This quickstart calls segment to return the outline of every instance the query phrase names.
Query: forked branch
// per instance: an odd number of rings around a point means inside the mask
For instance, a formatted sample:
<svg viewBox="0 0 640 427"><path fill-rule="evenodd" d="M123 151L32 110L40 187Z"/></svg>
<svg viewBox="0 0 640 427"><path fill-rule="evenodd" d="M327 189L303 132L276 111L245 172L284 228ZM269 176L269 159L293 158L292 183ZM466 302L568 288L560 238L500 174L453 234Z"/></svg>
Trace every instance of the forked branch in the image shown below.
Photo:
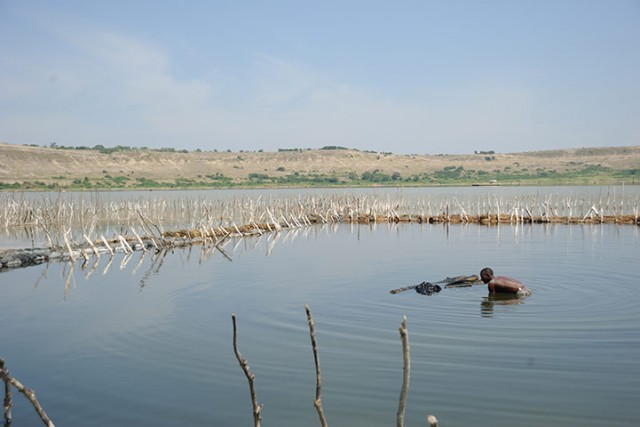
<svg viewBox="0 0 640 427"><path fill-rule="evenodd" d="M6 369L4 360L0 358L0 378L5 384L4 414L5 420L5 425L11 425L11 398L10 385L12 385L28 399L36 411L45 426L50 427L56 427L50 419L38 401L33 390L28 389L20 382L9 374L8 370Z"/></svg>

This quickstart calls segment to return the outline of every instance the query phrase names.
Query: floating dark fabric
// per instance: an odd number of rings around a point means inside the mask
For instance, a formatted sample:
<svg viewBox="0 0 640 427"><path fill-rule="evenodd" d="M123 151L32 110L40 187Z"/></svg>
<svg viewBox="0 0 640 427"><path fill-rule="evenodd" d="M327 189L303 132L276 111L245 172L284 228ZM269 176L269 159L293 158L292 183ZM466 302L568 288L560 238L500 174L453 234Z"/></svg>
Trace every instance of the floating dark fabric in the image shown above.
<svg viewBox="0 0 640 427"><path fill-rule="evenodd" d="M422 295L432 295L433 293L437 293L441 291L442 287L436 284L434 284L427 282L423 282L421 283L415 287L416 292Z"/></svg>

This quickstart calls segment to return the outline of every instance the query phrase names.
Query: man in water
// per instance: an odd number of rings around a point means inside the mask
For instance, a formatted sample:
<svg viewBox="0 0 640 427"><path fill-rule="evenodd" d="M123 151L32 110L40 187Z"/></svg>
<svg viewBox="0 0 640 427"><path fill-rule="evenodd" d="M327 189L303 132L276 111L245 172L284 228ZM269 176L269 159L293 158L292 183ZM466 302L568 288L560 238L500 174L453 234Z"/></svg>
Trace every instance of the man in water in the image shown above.
<svg viewBox="0 0 640 427"><path fill-rule="evenodd" d="M527 296L531 295L532 291L519 281L513 278L502 276L494 276L493 270L487 267L481 270L480 275L482 282L488 285L488 289L491 294L498 293L514 294L518 296Z"/></svg>

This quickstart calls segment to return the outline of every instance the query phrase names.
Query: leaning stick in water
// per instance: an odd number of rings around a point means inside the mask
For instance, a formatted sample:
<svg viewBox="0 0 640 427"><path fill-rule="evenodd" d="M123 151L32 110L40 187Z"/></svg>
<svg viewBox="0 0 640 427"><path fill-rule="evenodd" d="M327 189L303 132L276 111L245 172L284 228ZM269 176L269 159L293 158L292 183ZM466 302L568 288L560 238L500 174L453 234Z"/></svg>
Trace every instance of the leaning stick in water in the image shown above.
<svg viewBox="0 0 640 427"><path fill-rule="evenodd" d="M405 412L407 394L410 380L410 357L408 335L406 324L406 316L403 316L403 320L399 329L403 350L403 382L399 401L399 405L397 413L397 427L403 427L404 423L404 410Z"/></svg>
<svg viewBox="0 0 640 427"><path fill-rule="evenodd" d="M72 261L74 262L76 261L76 257L71 247L67 234L71 232L70 228L68 231L64 233L64 240L67 248L69 252L69 256Z"/></svg>
<svg viewBox="0 0 640 427"><path fill-rule="evenodd" d="M93 242L87 235L88 234L84 234L84 238L86 242L90 245L96 258L100 258L100 254L97 248Z"/></svg>
<svg viewBox="0 0 640 427"><path fill-rule="evenodd" d="M112 257L114 255L114 251L113 250L104 236L105 235L101 235L101 239L103 243L109 252Z"/></svg>
<svg viewBox="0 0 640 427"><path fill-rule="evenodd" d="M50 419L38 401L34 391L25 387L24 385L15 378L11 376L5 366L4 360L0 357L0 377L5 383L5 399L4 404L5 425L11 425L11 400L10 387L7 385L12 385L28 399L36 411L45 426L50 427L55 427L54 423Z"/></svg>
<svg viewBox="0 0 640 427"><path fill-rule="evenodd" d="M314 405L317 411L322 427L327 427L328 425L323 410L321 398L321 375L319 359L317 348L317 344L315 334L314 324L310 310L309 306L305 305L306 312L308 321L312 346L314 357L316 372L316 394L315 398Z"/></svg>
<svg viewBox="0 0 640 427"><path fill-rule="evenodd" d="M237 359L248 381L250 389L250 392L253 409L254 427L260 427L262 405L258 404L254 384L255 375L253 375L250 371L247 360L241 355L237 347L237 337L236 318L235 314L232 314L233 330L233 348Z"/></svg>

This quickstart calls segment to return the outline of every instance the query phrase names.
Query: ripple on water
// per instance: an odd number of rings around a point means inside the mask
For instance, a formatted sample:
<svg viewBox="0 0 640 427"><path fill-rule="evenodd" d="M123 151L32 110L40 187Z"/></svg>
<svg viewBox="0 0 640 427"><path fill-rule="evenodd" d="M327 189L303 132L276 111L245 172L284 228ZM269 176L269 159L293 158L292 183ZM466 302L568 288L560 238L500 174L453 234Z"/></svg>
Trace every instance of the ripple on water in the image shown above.
<svg viewBox="0 0 640 427"><path fill-rule="evenodd" d="M219 257L197 264L178 254L166 256L160 274L153 274L144 289L139 289L140 274L113 268L107 276L93 275L91 281L104 280L104 284L79 284L63 302L59 278L43 279L37 293L26 287L2 286L2 342L17 356L22 348L46 350L44 358L35 350L12 364L17 372L39 372L33 384L59 413L81 414L104 425L180 424L201 425L235 425L251 423L247 382L233 354L231 313L237 313L239 348L255 375L259 402L265 403L265 422L284 426L311 425L318 420L311 406L315 390L314 364L304 306L309 302L314 318L324 381L323 399L328 415L342 425L387 425L393 422L402 375L402 354L399 327L403 316L407 316L412 365L407 424L423 424L425 409L451 425L471 425L480 418L491 419L493 425L594 425L603 423L598 413L605 406L611 415L606 424L618 427L632 425L640 390L637 352L640 341L640 294L627 248L636 246L623 234L601 244L596 236L566 236L560 228L546 234L539 228L532 228L512 241L506 226L498 243L495 229L467 227L465 236L447 235L439 226L413 240L408 226L405 233L369 236L364 228L357 241L351 236L291 241L276 247L268 258L261 251L248 251L231 263ZM485 286L443 290L437 295L423 296L410 291L391 296L389 289L409 283L483 267L487 262L502 274L517 276L533 289L533 296L516 302L488 297ZM56 365L56 382L37 369L44 359ZM467 239L474 240L468 258L460 259L460 248L467 248ZM55 287L55 304L43 293ZM84 425L62 417L63 425ZM36 318L22 313L41 313Z"/></svg>
<svg viewBox="0 0 640 427"><path fill-rule="evenodd" d="M588 330L600 330L613 327L617 328L627 325L640 325L640 289L635 278L614 269L603 270L600 266L587 263L574 264L568 268L565 264L560 271L564 271L562 278L556 278L550 275L540 275L532 300L539 306L537 323L547 326L553 322L558 328L567 327ZM553 272L555 266L549 265L546 270ZM566 274L568 269L572 274Z"/></svg>

